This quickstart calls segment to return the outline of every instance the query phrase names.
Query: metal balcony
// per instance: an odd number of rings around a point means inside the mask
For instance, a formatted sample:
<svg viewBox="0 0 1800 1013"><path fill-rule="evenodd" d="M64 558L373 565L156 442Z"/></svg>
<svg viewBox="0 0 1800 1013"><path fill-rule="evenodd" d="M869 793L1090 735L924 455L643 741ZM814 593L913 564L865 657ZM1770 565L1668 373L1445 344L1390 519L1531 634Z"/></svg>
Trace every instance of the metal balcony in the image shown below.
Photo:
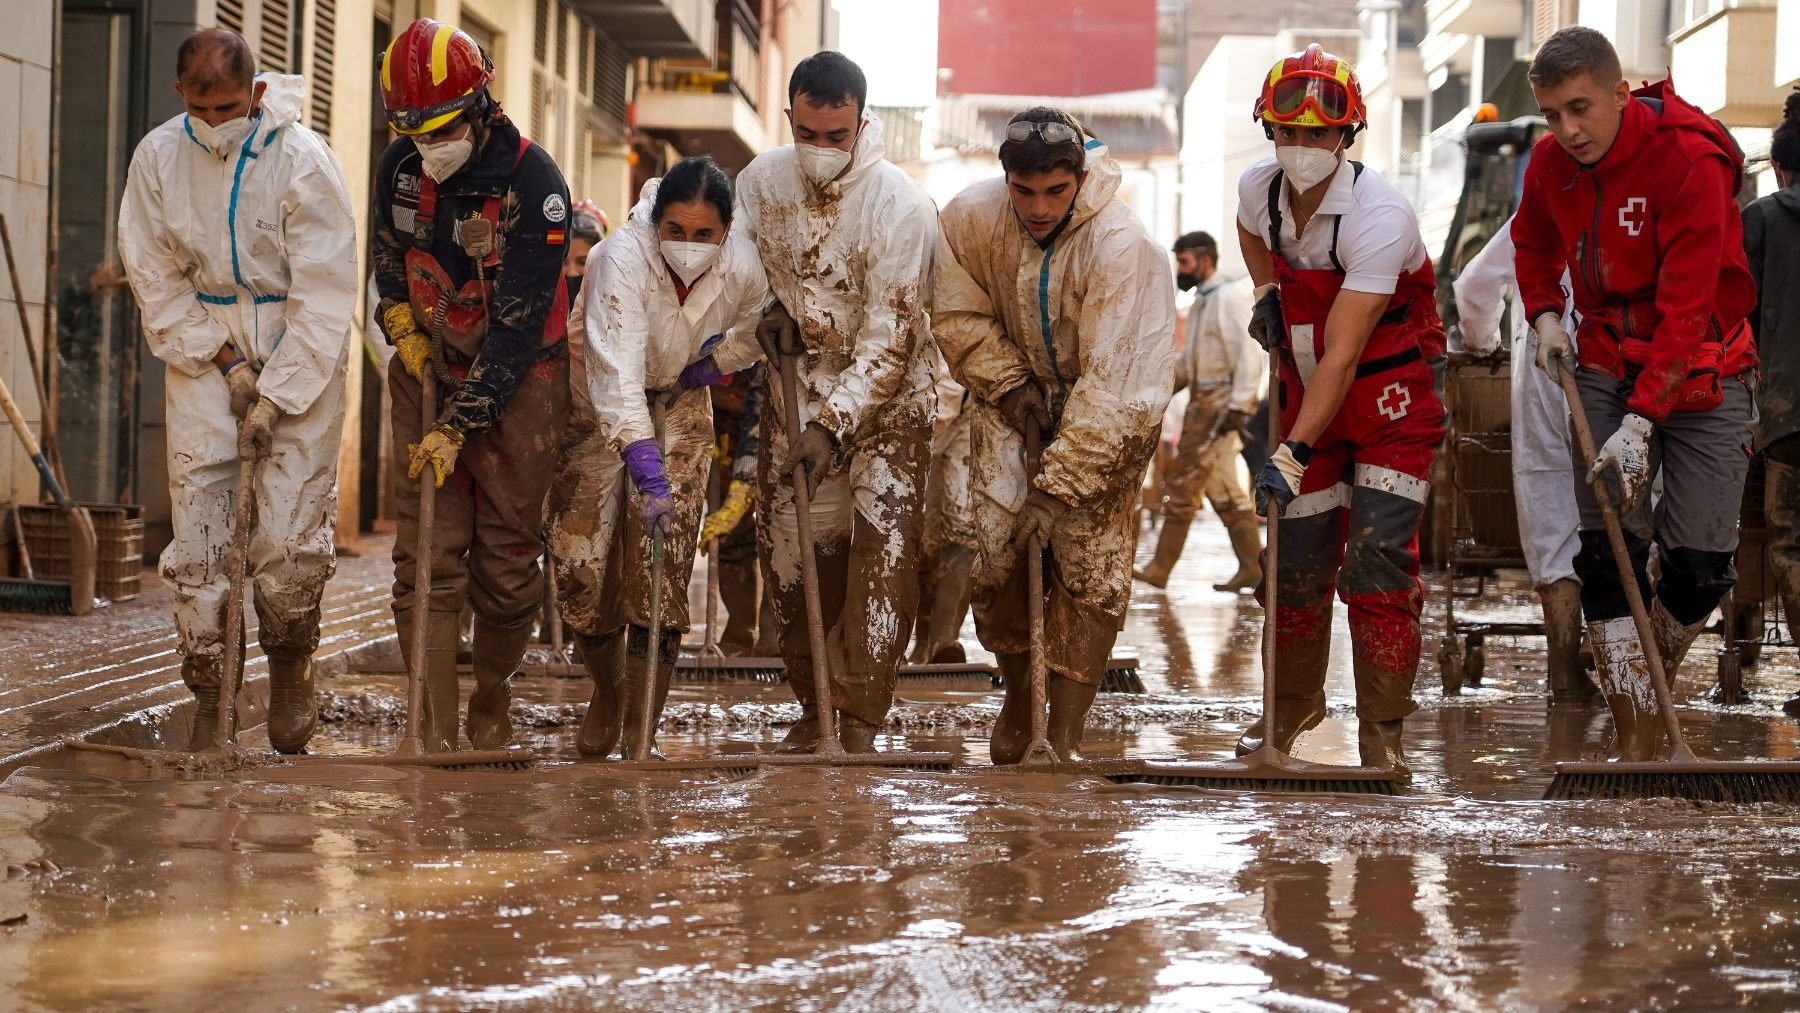
<svg viewBox="0 0 1800 1013"><path fill-rule="evenodd" d="M688 62L667 60L652 61L640 77L635 102L636 128L664 138L684 155L707 154L733 172L772 145L763 116L763 72L759 27L748 6L739 0L725 0L718 5L717 50L709 64L696 66Z"/></svg>
<svg viewBox="0 0 1800 1013"><path fill-rule="evenodd" d="M714 52L716 37L715 5L713 0L568 0L576 10L592 18L597 26L635 56L652 58L709 59Z"/></svg>
<svg viewBox="0 0 1800 1013"><path fill-rule="evenodd" d="M1506 37L1520 35L1523 24L1523 10L1519 0L1427 0L1425 7L1428 34L1444 35L1455 34L1478 36Z"/></svg>
<svg viewBox="0 0 1800 1013"><path fill-rule="evenodd" d="M1777 4L1763 0L1690 0L1688 21L1678 24L1670 38L1670 73L1682 96L1731 127L1766 127L1780 120L1786 89L1776 82Z"/></svg>

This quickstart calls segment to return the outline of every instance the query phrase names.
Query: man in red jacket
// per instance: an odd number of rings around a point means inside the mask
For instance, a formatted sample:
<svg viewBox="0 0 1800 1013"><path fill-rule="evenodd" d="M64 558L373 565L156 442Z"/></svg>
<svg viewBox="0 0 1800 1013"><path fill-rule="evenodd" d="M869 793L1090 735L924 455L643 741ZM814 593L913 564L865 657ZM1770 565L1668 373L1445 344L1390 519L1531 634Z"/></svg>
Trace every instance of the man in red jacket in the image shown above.
<svg viewBox="0 0 1800 1013"><path fill-rule="evenodd" d="M1528 76L1551 131L1534 149L1512 234L1522 300L1537 337L1536 362L1554 378L1574 361L1562 323L1562 270L1570 271L1579 323L1577 386L1599 450L1593 473L1580 468L1581 548L1575 563L1600 679L1617 727L1616 750L1622 760L1653 759L1666 741L1644 659L1589 481L1599 474L1614 478L1639 587L1651 598L1646 572L1650 531L1660 546L1661 565L1651 610L1659 654L1671 679L1703 622L1735 581L1733 558L1753 417L1754 343L1746 317L1756 298L1742 249L1741 222L1734 198L1742 177L1742 156L1723 127L1675 94L1668 80L1633 92L1623 79L1618 56L1604 34L1577 26L1554 33L1535 56ZM1665 480L1653 522L1644 494L1659 467Z"/></svg>

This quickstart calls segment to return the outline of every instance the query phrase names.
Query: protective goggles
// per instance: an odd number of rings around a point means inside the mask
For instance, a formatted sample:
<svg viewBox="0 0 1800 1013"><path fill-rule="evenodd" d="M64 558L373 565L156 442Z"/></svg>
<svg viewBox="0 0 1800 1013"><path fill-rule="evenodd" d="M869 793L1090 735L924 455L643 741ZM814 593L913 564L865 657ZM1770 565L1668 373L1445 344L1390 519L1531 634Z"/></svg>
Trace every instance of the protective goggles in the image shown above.
<svg viewBox="0 0 1800 1013"><path fill-rule="evenodd" d="M1034 133L1050 144L1071 143L1080 143L1080 134L1072 127L1059 121L1040 122L1019 121L1008 124L1005 137L1010 141L1020 142L1028 140Z"/></svg>
<svg viewBox="0 0 1800 1013"><path fill-rule="evenodd" d="M1275 84L1270 100L1264 112L1264 118L1275 123L1326 126L1341 126L1351 122L1351 96L1346 86L1335 78L1310 74L1296 74L1284 78ZM1317 122L1308 117L1308 111Z"/></svg>
<svg viewBox="0 0 1800 1013"><path fill-rule="evenodd" d="M408 135L424 133L447 124L455 115L463 112L475 104L479 94L478 90L426 108L412 108L389 111L387 117L389 124L398 132Z"/></svg>

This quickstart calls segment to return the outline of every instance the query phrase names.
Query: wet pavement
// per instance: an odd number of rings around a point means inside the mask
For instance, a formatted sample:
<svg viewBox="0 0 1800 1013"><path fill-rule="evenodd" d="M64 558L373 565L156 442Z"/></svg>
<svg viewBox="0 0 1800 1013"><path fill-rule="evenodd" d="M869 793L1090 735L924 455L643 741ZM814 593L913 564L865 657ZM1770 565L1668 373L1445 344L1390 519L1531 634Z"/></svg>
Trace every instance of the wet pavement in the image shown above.
<svg viewBox="0 0 1800 1013"><path fill-rule="evenodd" d="M495 1008L1296 1009L1796 1008L1800 996L1800 809L1673 802L1540 803L1554 759L1597 755L1605 743L1603 712L1545 708L1537 643L1490 639L1486 686L1443 699L1428 659L1408 732L1416 785L1401 799L1257 795L1116 786L1098 779L981 770L998 695L905 687L884 747L959 749L975 768L951 774L783 769L740 780L666 774L632 775L569 760L585 682L522 678L515 716L531 743L559 758L526 773L457 773L335 766L260 769L225 781L145 781L110 768L24 767L0 788L0 991L17 1008L491 1009ZM1148 696L1102 696L1088 734L1092 754L1221 757L1257 707L1259 608L1206 587L1231 566L1221 531L1202 522L1167 593L1140 588L1118 653L1139 656ZM1800 734L1777 705L1800 681L1792 649L1772 648L1748 678L1754 702L1721 709L1702 702L1717 641L1703 637L1683 675L1684 722L1700 754L1799 756ZM677 685L661 737L673 757L776 740L798 713L781 687ZM333 679L321 751L379 752L394 746L399 678L367 672ZM1300 740L1302 758L1355 762L1347 635L1339 623L1330 720ZM1530 622L1531 598L1518 583L1458 612Z"/></svg>

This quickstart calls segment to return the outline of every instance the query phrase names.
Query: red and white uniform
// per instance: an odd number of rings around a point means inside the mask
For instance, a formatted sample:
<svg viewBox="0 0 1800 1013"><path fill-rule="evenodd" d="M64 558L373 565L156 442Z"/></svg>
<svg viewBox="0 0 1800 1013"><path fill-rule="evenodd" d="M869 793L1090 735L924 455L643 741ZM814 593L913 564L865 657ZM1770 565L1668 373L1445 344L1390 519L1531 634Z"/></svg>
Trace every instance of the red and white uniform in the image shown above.
<svg viewBox="0 0 1800 1013"><path fill-rule="evenodd" d="M1330 632L1332 590L1347 603L1353 637L1359 718L1379 722L1400 719L1415 709L1410 692L1420 653L1419 617L1424 595L1418 576L1417 532L1444 417L1429 361L1443 354L1445 336L1435 305L1435 278L1410 203L1379 175L1347 161L1336 171L1319 209L1298 236L1279 164L1271 157L1251 167L1240 180L1239 223L1264 240L1273 258L1287 332L1281 346L1277 388L1283 433L1292 431L1313 373L1324 352L1327 318L1341 289L1390 296L1389 305L1365 346L1353 382L1337 415L1316 441L1296 499L1282 511L1277 625L1280 696L1309 696L1322 691Z"/></svg>

